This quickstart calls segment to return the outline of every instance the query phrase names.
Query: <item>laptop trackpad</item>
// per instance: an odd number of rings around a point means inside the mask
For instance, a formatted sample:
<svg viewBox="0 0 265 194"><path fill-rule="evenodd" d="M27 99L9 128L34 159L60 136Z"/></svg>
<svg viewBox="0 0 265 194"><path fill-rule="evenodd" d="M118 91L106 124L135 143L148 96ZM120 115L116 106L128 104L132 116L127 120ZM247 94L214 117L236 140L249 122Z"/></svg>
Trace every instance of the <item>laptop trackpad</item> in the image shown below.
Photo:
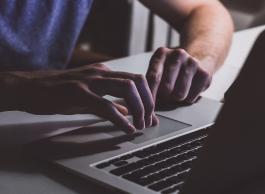
<svg viewBox="0 0 265 194"><path fill-rule="evenodd" d="M136 135L135 138L131 140L128 140L132 143L139 144L156 138L175 132L186 128L192 126L175 120L170 119L157 115L157 116L159 120L159 124L156 126L149 127L142 130L137 130L135 134ZM119 130L109 130L108 132L104 132L114 137L116 137L124 135L124 132L123 132ZM129 119L133 124L132 118L131 116ZM116 128L115 126L111 125L110 127ZM138 137L137 135L138 133L139 135Z"/></svg>

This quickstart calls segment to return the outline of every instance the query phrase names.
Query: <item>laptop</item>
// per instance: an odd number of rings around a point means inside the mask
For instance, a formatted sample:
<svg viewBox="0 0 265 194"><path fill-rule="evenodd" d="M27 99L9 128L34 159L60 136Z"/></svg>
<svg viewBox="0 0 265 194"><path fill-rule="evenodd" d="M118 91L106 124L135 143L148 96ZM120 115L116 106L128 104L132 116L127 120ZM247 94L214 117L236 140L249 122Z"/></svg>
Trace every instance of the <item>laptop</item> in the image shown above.
<svg viewBox="0 0 265 194"><path fill-rule="evenodd" d="M265 97L265 92L260 90L259 83L265 82L265 66L263 65L265 49L265 33L263 32L259 37L252 50L238 78L226 94L226 101L224 106L219 102L202 97L193 104L188 106L179 102L173 102L155 110L160 122L157 126L150 127L131 135L126 135L109 122L102 122L28 144L24 146L25 150L34 155L101 185L117 193L138 193L155 194L160 193L164 194L173 193L222 193L243 182L250 180L265 171L265 167L260 168L265 159L263 154L261 162L257 162L253 171L248 165L253 163L252 157L257 158L262 152L256 148L265 147L265 141L259 142L265 138L263 133L261 116L265 116L264 108L260 106L251 106L252 98L248 91L257 96L254 102L260 104ZM212 126L220 110L221 111L214 126ZM255 136L251 133L256 129ZM255 144L250 146L253 140ZM250 130L251 125L255 128ZM249 80L251 76L255 78ZM260 113L260 117L255 115Z"/></svg>

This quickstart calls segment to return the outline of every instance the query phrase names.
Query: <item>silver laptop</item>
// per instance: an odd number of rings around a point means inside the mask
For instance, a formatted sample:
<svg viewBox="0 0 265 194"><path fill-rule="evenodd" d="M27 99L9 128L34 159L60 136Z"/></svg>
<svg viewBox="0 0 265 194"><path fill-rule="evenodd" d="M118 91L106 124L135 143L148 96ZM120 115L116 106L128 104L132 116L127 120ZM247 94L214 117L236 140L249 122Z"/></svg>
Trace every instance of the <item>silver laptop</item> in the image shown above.
<svg viewBox="0 0 265 194"><path fill-rule="evenodd" d="M222 165L215 160L219 155L210 148L214 147L219 150L225 157L226 150L236 142L232 139L229 145L225 144L226 138L231 132L222 129L222 125L226 120L231 122L232 114L227 114L227 110L233 109L229 112L238 113L231 104L239 99L233 98L233 92L226 93L231 99L226 108L217 118L221 121L211 129L211 127L222 106L222 103L202 97L193 104L188 106L182 103L176 102L171 103L156 110L160 123L156 126L150 127L131 135L126 135L109 122L103 122L28 144L24 148L29 152L43 159L53 163L83 177L118 193L143 193L150 194L161 193L165 194L172 193L178 193L182 187L181 193L198 193L197 188L205 191L200 193L217 193L216 188L208 184L212 179L216 181L220 179L214 179L216 175L214 168L211 164L215 164L219 173L223 170L224 174L223 178L230 181L222 181L228 185L237 178L231 180L226 177L229 173L222 169ZM208 134L210 130L210 136L202 148L203 144ZM201 149L198 159L196 159L199 149ZM207 172L209 176L204 177L204 172ZM243 69L249 66L247 61ZM240 86L233 86L232 91ZM231 160L231 155L226 156ZM225 113L231 117L224 116ZM224 144L217 145L216 142ZM212 162L205 162L207 160Z"/></svg>

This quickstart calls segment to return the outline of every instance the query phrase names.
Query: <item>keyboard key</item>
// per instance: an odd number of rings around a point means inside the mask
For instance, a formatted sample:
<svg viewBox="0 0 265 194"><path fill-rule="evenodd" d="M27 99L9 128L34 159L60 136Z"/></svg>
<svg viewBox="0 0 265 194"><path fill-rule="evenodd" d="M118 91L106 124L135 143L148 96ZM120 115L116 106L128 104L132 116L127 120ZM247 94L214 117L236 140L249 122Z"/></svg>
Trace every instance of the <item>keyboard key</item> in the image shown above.
<svg viewBox="0 0 265 194"><path fill-rule="evenodd" d="M162 169L167 167L164 167L163 161L159 162L155 164L156 167Z"/></svg>
<svg viewBox="0 0 265 194"><path fill-rule="evenodd" d="M182 169L185 170L191 168L192 162L188 161L190 162L185 162L181 164Z"/></svg>
<svg viewBox="0 0 265 194"><path fill-rule="evenodd" d="M165 151L167 152L163 152L158 155L160 155L166 157L172 157L176 155L177 155L177 153L170 151Z"/></svg>
<svg viewBox="0 0 265 194"><path fill-rule="evenodd" d="M147 177L145 177L154 181L158 181L166 177L164 175L162 176L157 173L150 175Z"/></svg>
<svg viewBox="0 0 265 194"><path fill-rule="evenodd" d="M188 172L184 172L178 175L179 180L180 179L183 180L185 180L186 176L187 178Z"/></svg>
<svg viewBox="0 0 265 194"><path fill-rule="evenodd" d="M183 154L182 154L176 157L178 159L180 160L178 161L182 161L187 160L194 157L195 156L190 156L189 154L185 153Z"/></svg>
<svg viewBox="0 0 265 194"><path fill-rule="evenodd" d="M140 184L138 185L146 186L150 184L154 183L154 181L150 179L145 178L141 178L136 180L135 179L135 183Z"/></svg>
<svg viewBox="0 0 265 194"><path fill-rule="evenodd" d="M172 149L169 151L176 153L177 154L179 154L185 151L180 147L177 147Z"/></svg>
<svg viewBox="0 0 265 194"><path fill-rule="evenodd" d="M178 157L174 157L172 158L171 158L165 161L169 162L167 163L176 164L180 163L184 160Z"/></svg>
<svg viewBox="0 0 265 194"><path fill-rule="evenodd" d="M171 194L181 191L177 188L170 188L168 189L167 189L161 192L163 194Z"/></svg>
<svg viewBox="0 0 265 194"><path fill-rule="evenodd" d="M159 191L164 189L173 185L174 184L168 181L160 181L160 182L153 184L148 187L149 188L155 191Z"/></svg>
<svg viewBox="0 0 265 194"><path fill-rule="evenodd" d="M191 143L194 147L201 146L203 145L203 141L202 140L199 140L195 141Z"/></svg>
<svg viewBox="0 0 265 194"><path fill-rule="evenodd" d="M195 148L196 146L191 145L193 144L186 144L182 146L181 145L181 149L184 151L187 151Z"/></svg>
<svg viewBox="0 0 265 194"><path fill-rule="evenodd" d="M151 161L157 162L161 160L163 160L167 157L160 155L156 155L149 157L148 160L153 160Z"/></svg>
<svg viewBox="0 0 265 194"><path fill-rule="evenodd" d="M111 165L107 162L105 162L100 164L99 164L95 167L101 169L107 167Z"/></svg>
<svg viewBox="0 0 265 194"><path fill-rule="evenodd" d="M170 141L159 144L158 143L158 147L165 148L163 149L168 149L173 148L177 146L177 143L173 142L172 141L171 139Z"/></svg>
<svg viewBox="0 0 265 194"><path fill-rule="evenodd" d="M178 190L180 190L182 188L183 184L184 183L178 185L173 187L174 188Z"/></svg>
<svg viewBox="0 0 265 194"><path fill-rule="evenodd" d="M138 151L133 153L133 155L139 158L143 158L151 156L151 153L147 152L142 150L143 151Z"/></svg>
<svg viewBox="0 0 265 194"><path fill-rule="evenodd" d="M159 174L166 175L166 177L169 176L176 174L176 172L175 171L170 169L165 169L167 170L160 171Z"/></svg>
<svg viewBox="0 0 265 194"><path fill-rule="evenodd" d="M170 168L174 173L175 171L175 173L184 171L184 170L183 166L179 165L177 165L175 166Z"/></svg>
<svg viewBox="0 0 265 194"><path fill-rule="evenodd" d="M122 160L119 158L115 158L117 159L113 159L107 162L110 164L113 164Z"/></svg>
<svg viewBox="0 0 265 194"><path fill-rule="evenodd" d="M130 174L125 174L127 175L123 175L122 178L132 181L138 178Z"/></svg>
<svg viewBox="0 0 265 194"><path fill-rule="evenodd" d="M166 168L172 166L172 163L171 163L166 160L167 161L163 161L155 164L155 167L156 165L159 169L159 166L162 170L162 168Z"/></svg>
<svg viewBox="0 0 265 194"><path fill-rule="evenodd" d="M147 159L143 159L136 162L139 163L145 166L155 163L152 161Z"/></svg>
<svg viewBox="0 0 265 194"><path fill-rule="evenodd" d="M126 161L119 161L113 164L114 165L118 167L128 164L128 162Z"/></svg>
<svg viewBox="0 0 265 194"><path fill-rule="evenodd" d="M121 160L127 160L134 157L134 155L130 154L120 157Z"/></svg>
<svg viewBox="0 0 265 194"><path fill-rule="evenodd" d="M178 174L177 176L174 176L167 179L166 180L175 184L182 182L184 180L182 176L181 178Z"/></svg>
<svg viewBox="0 0 265 194"><path fill-rule="evenodd" d="M194 151L196 150L191 150L193 151L189 151L186 153L188 156L195 157L196 157L197 152Z"/></svg>
<svg viewBox="0 0 265 194"><path fill-rule="evenodd" d="M198 149L193 150L194 155L197 156L198 154L198 152L200 148Z"/></svg>
<svg viewBox="0 0 265 194"><path fill-rule="evenodd" d="M147 172L153 173L158 171L162 169L162 168L155 165L150 165L152 166L145 167L144 170L149 171Z"/></svg>
<svg viewBox="0 0 265 194"><path fill-rule="evenodd" d="M165 149L160 147L154 146L144 149L146 151L152 154L155 154L165 151Z"/></svg>
<svg viewBox="0 0 265 194"><path fill-rule="evenodd" d="M180 137L175 138L171 140L158 144L157 146L163 148L167 149L175 147L178 145L183 144L186 142L199 137L202 136L206 135L208 133L209 129L207 127L206 129L202 129L195 132L190 133L186 135L184 135Z"/></svg>
<svg viewBox="0 0 265 194"><path fill-rule="evenodd" d="M118 176L128 173L142 167L142 165L140 164L134 163L130 163L130 164L114 169L110 171L110 173Z"/></svg>
<svg viewBox="0 0 265 194"><path fill-rule="evenodd" d="M147 175L151 173L150 172L143 169L139 170L138 170L131 173L131 175L138 177L142 177Z"/></svg>

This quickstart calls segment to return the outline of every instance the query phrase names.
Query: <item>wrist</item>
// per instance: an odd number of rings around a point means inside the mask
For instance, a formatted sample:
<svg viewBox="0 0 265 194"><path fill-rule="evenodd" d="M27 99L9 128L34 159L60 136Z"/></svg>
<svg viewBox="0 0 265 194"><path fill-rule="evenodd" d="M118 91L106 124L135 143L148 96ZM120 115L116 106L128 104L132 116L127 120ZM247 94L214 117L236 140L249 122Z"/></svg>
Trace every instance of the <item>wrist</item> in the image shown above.
<svg viewBox="0 0 265 194"><path fill-rule="evenodd" d="M216 67L217 65L216 66L216 61L212 58L214 57L208 56L206 57L201 60L200 59L201 67L208 72L211 76L215 73L217 69Z"/></svg>

